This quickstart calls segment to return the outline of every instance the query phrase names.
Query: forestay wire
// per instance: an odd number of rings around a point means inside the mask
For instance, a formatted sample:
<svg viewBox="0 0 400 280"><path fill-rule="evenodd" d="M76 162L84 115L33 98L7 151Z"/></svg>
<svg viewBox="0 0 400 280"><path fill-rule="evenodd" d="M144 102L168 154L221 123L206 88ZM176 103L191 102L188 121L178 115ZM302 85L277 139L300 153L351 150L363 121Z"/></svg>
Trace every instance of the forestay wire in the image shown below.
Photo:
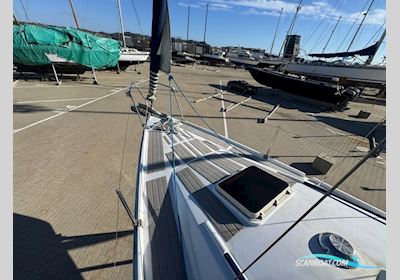
<svg viewBox="0 0 400 280"><path fill-rule="evenodd" d="M126 125L125 132L124 143L122 151L121 162L119 177L118 186L117 190L119 191L121 190L121 186L123 167L125 153L125 149L127 141L127 137L129 124L129 118L130 114L127 114ZM120 200L118 196L117 197L117 215L116 219L115 238L114 257L114 268L115 268L117 263L116 259L118 246L118 232L119 220L120 204Z"/></svg>
<svg viewBox="0 0 400 280"><path fill-rule="evenodd" d="M174 192L175 204L177 211L176 210L178 222L179 221L180 221L179 211L177 194L176 181L176 172L175 157L174 138L173 117L173 105L172 98L173 90L171 86L172 75L170 73L168 76L169 87L170 107L170 118L169 122L170 122L169 128L169 132L171 141L172 157L172 183ZM178 228L179 236L181 237L180 227L176 227Z"/></svg>

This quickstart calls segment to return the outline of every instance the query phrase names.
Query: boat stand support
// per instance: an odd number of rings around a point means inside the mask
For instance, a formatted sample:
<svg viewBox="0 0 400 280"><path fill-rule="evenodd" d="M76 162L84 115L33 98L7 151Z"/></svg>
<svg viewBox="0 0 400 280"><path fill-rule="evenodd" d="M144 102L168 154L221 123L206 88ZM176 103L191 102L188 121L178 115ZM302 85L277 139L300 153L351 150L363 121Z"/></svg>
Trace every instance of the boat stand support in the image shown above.
<svg viewBox="0 0 400 280"><path fill-rule="evenodd" d="M53 72L56 80L56 84L59 85L61 84L61 80L58 79L58 77L54 64L50 64L52 65Z"/></svg>
<svg viewBox="0 0 400 280"><path fill-rule="evenodd" d="M136 63L135 65L135 70L140 76L141 72L141 68L139 63L137 66L139 69L137 72L136 67Z"/></svg>
<svg viewBox="0 0 400 280"><path fill-rule="evenodd" d="M95 70L92 66L92 72L94 81L93 82L94 85L98 85L98 83L97 78L95 72Z"/></svg>
<svg viewBox="0 0 400 280"><path fill-rule="evenodd" d="M266 117L262 118L258 118L257 121L257 123L265 123L272 115L279 107L281 105L277 104L279 105L275 105L272 111L268 113Z"/></svg>
<svg viewBox="0 0 400 280"><path fill-rule="evenodd" d="M195 100L194 99L194 103L196 103L206 100L210 99L214 97L216 97L222 94L222 92L219 92L215 94L214 95L199 99Z"/></svg>
<svg viewBox="0 0 400 280"><path fill-rule="evenodd" d="M120 67L118 62L117 65L117 74L120 74Z"/></svg>
<svg viewBox="0 0 400 280"><path fill-rule="evenodd" d="M238 106L239 106L252 99L251 95L250 97L249 97L245 99L240 102L233 105L233 103L228 106L227 108L223 109L221 107L221 111L224 110L226 112L233 109Z"/></svg>

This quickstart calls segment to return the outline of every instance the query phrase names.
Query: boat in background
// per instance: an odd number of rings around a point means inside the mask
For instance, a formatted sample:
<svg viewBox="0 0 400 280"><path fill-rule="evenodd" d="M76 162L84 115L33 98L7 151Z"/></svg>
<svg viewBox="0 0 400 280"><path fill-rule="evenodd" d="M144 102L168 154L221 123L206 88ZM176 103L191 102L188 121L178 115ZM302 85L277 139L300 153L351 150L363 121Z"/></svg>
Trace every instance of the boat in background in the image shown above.
<svg viewBox="0 0 400 280"><path fill-rule="evenodd" d="M58 73L71 74L81 74L88 70L95 69L102 69L116 66L120 55L120 46L118 41L112 39L99 37L83 31L74 28L66 27L45 26L34 24L19 24L13 26L13 63L17 68L17 72L34 72L43 74L48 73L53 73L55 69ZM68 48L64 47L66 45L70 46Z"/></svg>
<svg viewBox="0 0 400 280"><path fill-rule="evenodd" d="M191 107L208 128L204 128L189 122L175 119L172 104L168 113L159 112L155 109L157 88L160 71L168 75L170 100L178 90L187 101L185 93L181 91L171 72L171 48L170 29L167 0L153 0L153 12L149 91L144 105L134 101L132 106L143 125L142 139L138 166L134 226L134 276L135 280L152 279L273 279L385 279L386 221L384 212L337 189L340 185L331 186L271 157L262 154L214 131L189 102ZM368 159L372 153L384 145L383 140L343 177L342 182ZM325 263L320 266L300 265L310 259ZM328 264L329 258L341 262ZM129 95L134 99L133 86Z"/></svg>
<svg viewBox="0 0 400 280"><path fill-rule="evenodd" d="M185 52L181 52L173 51L172 54L172 60L174 63L183 64L195 64L196 62L195 56Z"/></svg>
<svg viewBox="0 0 400 280"><path fill-rule="evenodd" d="M337 78L339 83L344 86L365 86L373 88L384 88L386 84L386 67L382 66L366 65L345 65L340 63L316 62L305 62L301 63L297 62L288 62L281 67L281 70L290 73L306 76L312 78L319 78L324 79L327 81Z"/></svg>
<svg viewBox="0 0 400 280"><path fill-rule="evenodd" d="M340 109L344 109L349 101L358 93L356 91L344 90L340 85L320 81L305 79L305 78L286 74L269 69L263 69L255 67L248 67L247 69L255 80L259 83L266 86L286 91L297 95L301 95L313 99L331 103L338 107Z"/></svg>
<svg viewBox="0 0 400 280"><path fill-rule="evenodd" d="M230 48L227 52L225 56L225 57L229 59L229 61L237 65L242 66L256 66L259 62L260 61L255 58L254 58L250 51L247 50L242 48Z"/></svg>
<svg viewBox="0 0 400 280"><path fill-rule="evenodd" d="M200 60L206 61L212 65L225 65L230 63L229 59L226 57L226 53L222 51L216 51L218 52L213 52L208 54L206 53L200 56Z"/></svg>
<svg viewBox="0 0 400 280"><path fill-rule="evenodd" d="M118 63L121 70L124 70L131 65L133 65L143 63L147 61L149 57L150 52L142 51L140 51L134 48L122 47L121 50L121 54Z"/></svg>
<svg viewBox="0 0 400 280"><path fill-rule="evenodd" d="M289 62L282 66L282 70L286 72L302 75L309 77L328 80L338 79L338 83L344 86L367 87L382 89L386 88L386 67L384 66L371 65L374 58L386 35L386 28L383 32L378 40L372 45L356 51L350 51L351 44L357 38L357 33L364 22L361 21L360 25L349 46L345 52L325 53L313 53L308 56L328 59L335 58L350 58L358 56L364 56L368 57L364 64L346 64L342 62L328 62L324 61L310 62ZM368 12L368 10L364 15L364 20ZM373 2L372 0L370 8Z"/></svg>
<svg viewBox="0 0 400 280"><path fill-rule="evenodd" d="M124 70L131 65L138 64L146 62L149 56L150 52L144 51L140 51L134 48L127 47L126 42L123 22L121 6L120 0L117 0L118 7L118 11L121 28L123 45L118 63L120 70Z"/></svg>

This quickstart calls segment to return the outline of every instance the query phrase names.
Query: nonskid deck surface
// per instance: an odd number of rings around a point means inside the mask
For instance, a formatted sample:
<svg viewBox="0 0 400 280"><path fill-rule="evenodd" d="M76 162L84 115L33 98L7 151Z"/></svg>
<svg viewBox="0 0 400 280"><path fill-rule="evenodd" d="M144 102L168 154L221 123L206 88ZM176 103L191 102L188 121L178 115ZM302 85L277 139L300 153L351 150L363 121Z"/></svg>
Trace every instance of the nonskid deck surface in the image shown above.
<svg viewBox="0 0 400 280"><path fill-rule="evenodd" d="M179 142L174 144L175 157L172 151L164 153L172 167L175 159L175 167L179 168L176 175L179 180L199 207L210 220L225 242L227 242L239 232L244 226L232 212L217 197L209 187L215 185L218 181L247 167L256 164L251 158L247 157L236 148L232 149L236 153L228 152L225 148L229 147L228 143L224 142L212 135L203 138L204 134L200 133L195 129L191 130L195 138L188 134L187 130L181 129L178 134L174 134L174 142L179 138ZM165 143L171 148L171 140L164 135ZM224 146L216 144L218 142ZM262 168L266 169L265 164ZM183 135L186 139L182 138Z"/></svg>
<svg viewBox="0 0 400 280"><path fill-rule="evenodd" d="M161 131L153 130L155 131L149 131L149 140L148 159L148 163L147 172L150 173L156 172L164 169L163 152L162 142L161 135Z"/></svg>
<svg viewBox="0 0 400 280"><path fill-rule="evenodd" d="M159 129L159 125L153 121L154 126L147 129L147 162L145 162L146 185L149 225L148 231L151 254L151 269L154 279L180 279L186 277L182 242L179 238L178 228L171 199L171 193L168 187L168 183L171 179L171 167L176 166L176 183L188 192L188 196L210 221L212 226L223 241L229 243L246 226L216 193L215 187L219 181L250 166L255 165L269 172L283 172L282 168L273 163L260 157L256 159L256 155L244 150L232 143L227 143L222 139L204 132L187 124L180 125L172 140L170 133ZM161 275L167 265L183 273L176 276L168 273ZM285 177L286 182L294 181ZM168 263L165 258L171 258Z"/></svg>
<svg viewBox="0 0 400 280"><path fill-rule="evenodd" d="M186 279L186 275L181 244L179 238L177 227L174 217L171 200L166 179L165 177L161 177L147 182L146 184L149 212L149 237L152 255L151 256L153 279Z"/></svg>
<svg viewBox="0 0 400 280"><path fill-rule="evenodd" d="M220 150L216 144L196 138L182 129L178 134L174 134L174 141L179 143L174 145L176 167L187 165L176 173L177 177L191 195L192 199L198 204L200 209L205 213L225 241L228 241L243 228L242 224L210 190L207 185L213 184L225 177L242 169L251 164L248 160L244 166L235 161L239 158L239 162L244 163L246 159L240 159L239 155L227 154L217 154L215 150ZM162 259L172 255L175 265L184 271L184 265L182 261L182 248L179 240L172 208L170 195L167 189L167 180L165 175L146 182L149 213L149 233L152 256L151 260L155 279L158 279L157 271L166 265ZM148 145L148 163L147 174L153 174L161 170L160 175L166 166L162 159L164 152L172 167L173 155L172 151L163 150L163 144L171 145L170 136L159 130L149 130ZM167 275L163 275L163 279L169 279ZM204 178L208 184L204 183Z"/></svg>
<svg viewBox="0 0 400 280"><path fill-rule="evenodd" d="M206 213L226 242L230 239L244 227L240 222L216 197L197 177L189 168L185 168L177 173L178 177L192 196L194 200L198 203L202 210Z"/></svg>

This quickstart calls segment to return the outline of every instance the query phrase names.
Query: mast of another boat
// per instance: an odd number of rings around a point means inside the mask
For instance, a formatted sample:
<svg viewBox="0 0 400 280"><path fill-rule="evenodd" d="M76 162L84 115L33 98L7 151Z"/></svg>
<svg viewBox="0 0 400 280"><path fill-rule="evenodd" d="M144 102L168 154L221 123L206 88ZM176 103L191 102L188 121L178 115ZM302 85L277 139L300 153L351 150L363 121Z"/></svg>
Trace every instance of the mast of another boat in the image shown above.
<svg viewBox="0 0 400 280"><path fill-rule="evenodd" d="M123 45L124 49L126 47L126 43L124 31L124 28L122 16L122 12L120 0L117 0L118 7L119 17L121 28L122 33Z"/></svg>
<svg viewBox="0 0 400 280"><path fill-rule="evenodd" d="M205 24L204 30L203 45L202 54L204 54L204 50L206 42L205 39L206 41L206 34L207 24L208 12L208 8L209 4L207 2L206 9Z"/></svg>
<svg viewBox="0 0 400 280"><path fill-rule="evenodd" d="M15 23L18 25L20 25L20 24L16 16L14 15L16 14L13 14L13 18Z"/></svg>
<svg viewBox="0 0 400 280"><path fill-rule="evenodd" d="M28 21L29 23L30 21L30 19L29 18L26 10L22 0L20 0L20 3L23 9L25 16Z"/></svg>
<svg viewBox="0 0 400 280"><path fill-rule="evenodd" d="M78 30L80 30L79 24L78 22L78 18L76 14L74 6L72 2L72 0L69 0L69 2L72 13L74 19L75 25ZM93 84L97 85L98 83L97 78L95 73L95 69L92 67L91 67L93 78ZM53 71L57 81L57 84L61 84L60 83L58 80L58 78L54 64L52 64ZM78 76L79 78L79 73Z"/></svg>
<svg viewBox="0 0 400 280"><path fill-rule="evenodd" d="M349 52L350 49L362 26L372 6L372 4L373 4L375 0L372 0L367 10L364 14L364 16L353 37L346 51L347 52Z"/></svg>
<svg viewBox="0 0 400 280"><path fill-rule="evenodd" d="M171 56L172 44L170 32L170 27L168 7L168 0L153 0L153 8L151 40L150 65L149 82L148 95L146 99L150 102L150 108L153 108L153 104L156 99L156 94L159 76L160 71L168 75L170 83L172 78L171 73Z"/></svg>
<svg viewBox="0 0 400 280"><path fill-rule="evenodd" d="M189 52L189 32L190 16L190 3L188 6L187 22L187 33L186 40L187 48L187 52Z"/></svg>
<svg viewBox="0 0 400 280"><path fill-rule="evenodd" d="M270 57L272 54L272 52L274 45L275 40L279 25L281 17L283 11L283 7L282 6L280 13L277 24L274 35L270 51Z"/></svg>
<svg viewBox="0 0 400 280"><path fill-rule="evenodd" d="M288 36L291 35L292 31L293 31L294 27L297 17L298 14L301 8L301 5L303 0L300 0L300 1L296 8L296 11L293 18L290 26L287 32L287 34L281 47L278 55L279 57L281 53L283 48L286 44Z"/></svg>
<svg viewBox="0 0 400 280"><path fill-rule="evenodd" d="M368 57L368 58L365 64L368 65L370 65L376 54L386 35L386 29L385 29L380 38L378 42L377 41L377 45L375 53L369 56Z"/></svg>
<svg viewBox="0 0 400 280"><path fill-rule="evenodd" d="M322 51L322 53L324 53L335 31L342 17L340 16L338 19L338 20L331 33Z"/></svg>
<svg viewBox="0 0 400 280"><path fill-rule="evenodd" d="M71 9L75 24L77 29L80 29L78 21L74 7L73 2L72 4L72 0L69 0L70 7Z"/></svg>

